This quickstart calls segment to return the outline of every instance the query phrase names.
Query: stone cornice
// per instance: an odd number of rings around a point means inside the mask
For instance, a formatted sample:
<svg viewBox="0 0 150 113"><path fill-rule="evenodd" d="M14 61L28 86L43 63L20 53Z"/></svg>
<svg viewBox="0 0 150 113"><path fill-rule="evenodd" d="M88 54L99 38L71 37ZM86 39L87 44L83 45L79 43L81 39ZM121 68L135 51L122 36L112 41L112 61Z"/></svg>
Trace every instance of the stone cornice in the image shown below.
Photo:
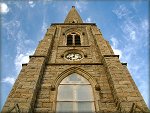
<svg viewBox="0 0 150 113"><path fill-rule="evenodd" d="M119 59L119 55L102 55L105 57L118 57Z"/></svg>
<svg viewBox="0 0 150 113"><path fill-rule="evenodd" d="M127 67L127 63L121 63L122 65L126 65Z"/></svg>
<svg viewBox="0 0 150 113"><path fill-rule="evenodd" d="M103 63L48 63L45 65L103 65ZM40 55L30 55L29 58L36 57L45 57L45 58L48 56ZM118 57L119 59L119 55L104 55L104 57ZM22 66L25 66L29 63L24 63L26 64L22 64ZM127 63L121 63L122 65L126 65L127 67ZM62 47L61 45L60 47ZM65 45L64 47L66 47ZM80 47L81 47L81 46L80 45ZM88 46L87 45L87 47L88 47Z"/></svg>
<svg viewBox="0 0 150 113"><path fill-rule="evenodd" d="M47 63L47 65L103 65L103 63Z"/></svg>
<svg viewBox="0 0 150 113"><path fill-rule="evenodd" d="M70 46L66 45L68 46L57 46L60 47L91 47L89 46L82 46L78 45L80 46L74 45L75 46Z"/></svg>
<svg viewBox="0 0 150 113"><path fill-rule="evenodd" d="M36 57L45 57L46 58L48 56L40 55L30 55L29 58Z"/></svg>
<svg viewBox="0 0 150 113"><path fill-rule="evenodd" d="M25 63L21 65L23 66L21 67L26 66L27 66L28 63Z"/></svg>
<svg viewBox="0 0 150 113"><path fill-rule="evenodd" d="M48 63L45 65L103 65L103 63L80 63L82 64L78 63ZM27 66L28 63L25 63L21 65L23 66L21 67L26 66ZM122 65L126 65L127 67L127 63L121 63Z"/></svg>
<svg viewBox="0 0 150 113"><path fill-rule="evenodd" d="M48 63L45 65L103 65L103 63ZM120 63L123 65L127 65L127 63Z"/></svg>
<svg viewBox="0 0 150 113"><path fill-rule="evenodd" d="M96 26L96 23L52 23L51 26L56 25L92 25Z"/></svg>

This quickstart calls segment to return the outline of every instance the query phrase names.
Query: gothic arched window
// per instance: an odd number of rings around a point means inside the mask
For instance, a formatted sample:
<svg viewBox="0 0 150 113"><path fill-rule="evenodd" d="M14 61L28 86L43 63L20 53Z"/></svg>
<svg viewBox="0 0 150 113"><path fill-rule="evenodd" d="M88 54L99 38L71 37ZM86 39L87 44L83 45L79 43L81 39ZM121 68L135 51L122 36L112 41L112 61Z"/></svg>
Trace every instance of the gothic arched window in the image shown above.
<svg viewBox="0 0 150 113"><path fill-rule="evenodd" d="M68 76L64 79L63 79L58 88L57 103L56 112L59 113L83 113L81 112L90 113L95 113L94 99L91 85L90 84L86 79L76 73L74 73Z"/></svg>
<svg viewBox="0 0 150 113"><path fill-rule="evenodd" d="M79 35L75 35L75 45L81 45L80 40L80 36Z"/></svg>
<svg viewBox="0 0 150 113"><path fill-rule="evenodd" d="M81 45L80 39L80 35L79 35L75 33L70 33L72 34L67 35L67 45Z"/></svg>
<svg viewBox="0 0 150 113"><path fill-rule="evenodd" d="M72 35L68 35L67 38L67 45L72 45L73 43Z"/></svg>

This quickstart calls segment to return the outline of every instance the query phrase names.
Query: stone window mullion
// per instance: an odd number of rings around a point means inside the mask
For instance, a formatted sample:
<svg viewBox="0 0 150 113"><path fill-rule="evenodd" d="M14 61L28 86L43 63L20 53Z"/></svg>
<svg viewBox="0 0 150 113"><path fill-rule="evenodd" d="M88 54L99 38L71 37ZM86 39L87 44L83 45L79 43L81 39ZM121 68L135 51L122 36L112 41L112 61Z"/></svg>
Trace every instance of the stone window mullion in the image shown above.
<svg viewBox="0 0 150 113"><path fill-rule="evenodd" d="M73 44L74 46L75 44L75 34L72 34Z"/></svg>

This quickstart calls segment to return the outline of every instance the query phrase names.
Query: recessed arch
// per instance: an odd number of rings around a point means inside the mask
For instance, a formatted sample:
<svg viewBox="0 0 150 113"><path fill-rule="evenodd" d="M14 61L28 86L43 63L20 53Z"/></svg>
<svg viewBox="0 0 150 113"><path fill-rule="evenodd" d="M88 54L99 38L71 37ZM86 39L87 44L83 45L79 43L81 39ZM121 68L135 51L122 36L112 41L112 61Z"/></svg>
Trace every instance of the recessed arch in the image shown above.
<svg viewBox="0 0 150 113"><path fill-rule="evenodd" d="M57 113L62 112L86 112L95 113L95 101L94 90L93 85L96 84L92 76L82 69L77 67L71 67L63 72L57 77L55 81L56 87L57 96L56 101L56 111Z"/></svg>
<svg viewBox="0 0 150 113"><path fill-rule="evenodd" d="M77 31L71 31L66 34L67 35L75 34L79 35L81 34Z"/></svg>
<svg viewBox="0 0 150 113"><path fill-rule="evenodd" d="M67 41L66 45L67 43L67 46L70 45L68 46L73 45L81 45L81 43L80 38L81 38L79 33L77 32L70 32L66 35Z"/></svg>
<svg viewBox="0 0 150 113"><path fill-rule="evenodd" d="M71 27L67 29L63 32L66 34L66 35L70 33L75 32L79 34L80 36L82 33L82 28L78 27Z"/></svg>
<svg viewBox="0 0 150 113"><path fill-rule="evenodd" d="M72 67L64 71L60 74L59 74L55 80L54 81L53 85L55 85L55 87L59 87L58 86L63 79L73 73L75 73L79 74L79 75L84 77L84 78L88 80L92 87L95 87L96 83L96 81L93 77L92 75L91 75L87 72L80 68L76 67Z"/></svg>
<svg viewBox="0 0 150 113"><path fill-rule="evenodd" d="M63 33L65 34L65 39L64 44L68 46L81 46L83 43L83 38L82 31L83 33L82 28L83 27L71 27L67 28ZM73 34L74 33L76 34Z"/></svg>

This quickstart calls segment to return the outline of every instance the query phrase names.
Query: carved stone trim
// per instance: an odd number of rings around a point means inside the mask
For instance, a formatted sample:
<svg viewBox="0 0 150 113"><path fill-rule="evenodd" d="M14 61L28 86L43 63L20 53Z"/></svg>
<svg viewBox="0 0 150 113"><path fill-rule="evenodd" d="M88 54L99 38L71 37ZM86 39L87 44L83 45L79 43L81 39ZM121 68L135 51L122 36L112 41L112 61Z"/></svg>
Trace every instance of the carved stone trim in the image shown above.
<svg viewBox="0 0 150 113"><path fill-rule="evenodd" d="M50 87L51 91L55 91L55 85L51 85Z"/></svg>
<svg viewBox="0 0 150 113"><path fill-rule="evenodd" d="M101 89L99 84L96 84L95 86L95 90L100 91Z"/></svg>

